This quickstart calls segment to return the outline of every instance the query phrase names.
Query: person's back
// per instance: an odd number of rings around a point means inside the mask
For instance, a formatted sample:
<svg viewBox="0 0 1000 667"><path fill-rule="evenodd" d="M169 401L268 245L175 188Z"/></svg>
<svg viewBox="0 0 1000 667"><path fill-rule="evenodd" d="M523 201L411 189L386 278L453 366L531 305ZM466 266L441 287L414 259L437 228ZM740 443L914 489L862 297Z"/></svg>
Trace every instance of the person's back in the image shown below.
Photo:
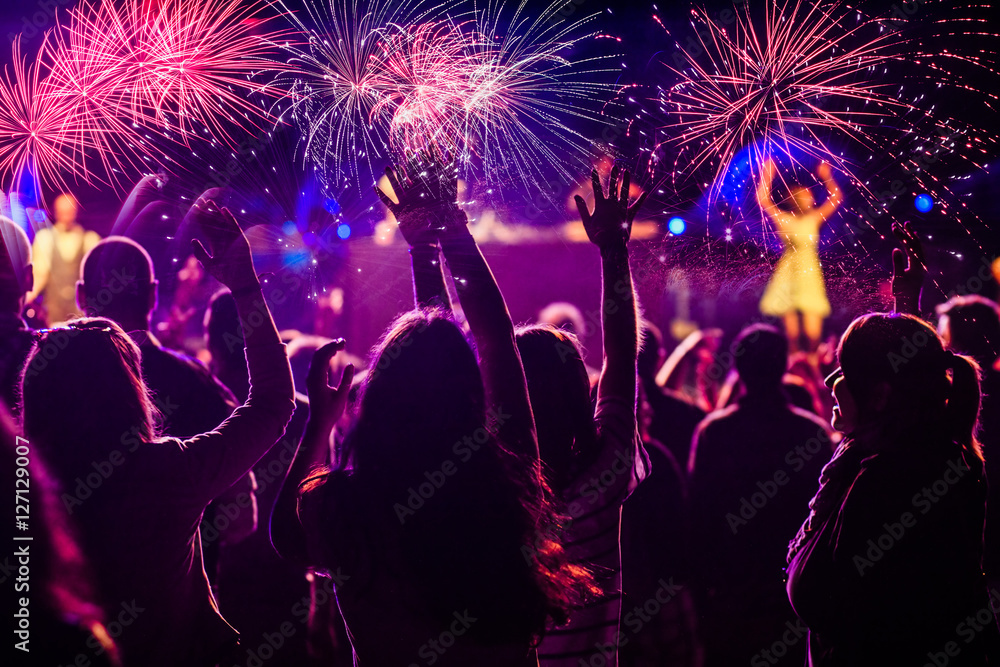
<svg viewBox="0 0 1000 667"><path fill-rule="evenodd" d="M787 543L793 538L813 494L823 466L833 453L829 426L812 414L788 404L780 385L786 362L787 342L775 328L757 325L744 331L734 343L734 355L748 393L734 405L709 415L697 428L689 463L692 560L698 587L702 631L705 638L707 665L744 664L780 637L796 619L784 595L783 572ZM786 661L804 657L804 642L795 642Z"/></svg>
<svg viewBox="0 0 1000 667"><path fill-rule="evenodd" d="M80 528L85 553L90 557L105 614L124 627L117 638L126 664L209 666L225 659L236 644L237 634L219 614L204 571L199 524L207 504L237 481L279 437L292 412L292 382L284 350L263 299L247 243L231 215L210 216L216 256L211 258L200 244L195 247L199 260L221 281L234 288L240 313L259 312L265 320L247 336L246 351L252 385L248 401L214 430L184 440L155 437L155 410L142 374L139 349L116 322L102 317L75 320L69 328L45 332L29 360L22 383L24 431L32 443L50 454L62 485L61 499Z"/></svg>
<svg viewBox="0 0 1000 667"><path fill-rule="evenodd" d="M983 449L989 486L989 504L991 511L987 512L985 538L984 568L991 584L1000 583L1000 508L1000 494L1000 357L1000 310L995 302L979 296L958 296L937 307L939 332L953 351L972 356L981 368L981 405L978 437Z"/></svg>
<svg viewBox="0 0 1000 667"><path fill-rule="evenodd" d="M667 664L677 667L692 667L699 664L700 650L696 635L696 624L687 566L684 529L685 476L670 450L664 444L643 437L643 446L650 461L651 472L623 505L621 527L622 577L622 631L628 639L619 646L619 660L622 667L650 667Z"/></svg>

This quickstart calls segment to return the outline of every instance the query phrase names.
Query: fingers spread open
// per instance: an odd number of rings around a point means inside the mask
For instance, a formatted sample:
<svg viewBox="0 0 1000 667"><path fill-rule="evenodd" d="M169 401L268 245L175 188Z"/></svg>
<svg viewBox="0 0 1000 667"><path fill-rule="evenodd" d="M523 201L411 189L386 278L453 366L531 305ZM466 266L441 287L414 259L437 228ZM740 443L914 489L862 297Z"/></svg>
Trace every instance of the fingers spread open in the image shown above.
<svg viewBox="0 0 1000 667"><path fill-rule="evenodd" d="M586 201L579 195L575 195L574 200L576 204L581 219L585 224L589 221L590 217L590 213L587 206Z"/></svg>

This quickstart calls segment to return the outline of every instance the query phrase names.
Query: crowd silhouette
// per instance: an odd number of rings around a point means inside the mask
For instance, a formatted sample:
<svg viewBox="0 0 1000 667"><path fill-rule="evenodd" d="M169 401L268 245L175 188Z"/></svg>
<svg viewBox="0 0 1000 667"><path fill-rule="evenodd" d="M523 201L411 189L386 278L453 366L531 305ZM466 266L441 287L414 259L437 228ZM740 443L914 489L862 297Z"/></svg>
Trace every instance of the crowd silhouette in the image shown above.
<svg viewBox="0 0 1000 667"><path fill-rule="evenodd" d="M456 166L432 151L385 170L391 191L377 190L410 248L415 308L397 315L367 360L347 356L345 340L278 334L241 224L211 191L191 205L182 224L196 262L172 267L200 276L178 298L196 300L212 279L223 287L206 299L204 326L183 322L204 332L203 362L178 349L172 331L156 331L161 251L121 235L89 243L74 267L75 305L46 306L68 318L36 331L22 319L28 305L56 288L64 298L69 265L50 238L41 286L27 235L11 220L0 219L0 458L4 487L30 499L30 542L13 508L7 521L0 587L14 636L13 664L148 667L374 666L725 667L771 665L846 667L1000 665L1000 522L989 478L1000 441L1000 308L984 295L953 297L922 320L920 306L927 259L913 227L894 225L893 311L860 315L833 348L818 342L817 323L807 321L808 349L798 352L797 327L752 323L724 349L721 331L695 331L667 357L660 328L644 319L633 286L628 241L645 194L633 199L630 173L616 165L605 184L594 171L591 196L575 198L586 235L600 256L602 364L591 370L579 340L583 319L571 304L553 304L536 323L517 326L457 203ZM120 231L166 206L150 178L140 181L115 224ZM61 199L61 232L80 234ZM30 552L30 595L16 575Z"/></svg>

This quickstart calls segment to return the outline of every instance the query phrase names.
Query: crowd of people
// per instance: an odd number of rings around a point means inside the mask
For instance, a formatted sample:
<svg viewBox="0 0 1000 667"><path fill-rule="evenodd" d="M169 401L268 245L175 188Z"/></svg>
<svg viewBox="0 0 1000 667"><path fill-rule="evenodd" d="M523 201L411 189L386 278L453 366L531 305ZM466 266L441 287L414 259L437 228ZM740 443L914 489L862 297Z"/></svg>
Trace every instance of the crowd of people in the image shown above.
<svg viewBox="0 0 1000 667"><path fill-rule="evenodd" d="M762 322L747 327L722 351L716 336L697 331L668 358L659 328L643 319L633 286L628 247L632 221L646 196L631 197L630 173L615 166L606 185L594 171L591 198L575 197L583 227L601 257L603 365L590 370L571 321L517 326L456 201L456 171L441 156L425 153L386 171L392 193L377 191L410 247L415 307L394 320L367 361L347 358L344 340L283 339L271 316L246 237L231 212L204 196L186 216L195 260L224 287L211 298L204 324L208 365L164 344L151 327L159 286L150 252L134 240L114 235L88 247L77 272L75 316L50 329L31 330L22 318L28 298L37 294L28 237L14 222L0 218L4 252L0 253L0 457L5 490L28 489L30 516L8 516L0 581L17 664L164 667L350 665L385 667L424 665L599 667L782 665L836 667L1000 664L1000 520L986 510L996 494L986 483L1000 442L1000 308L985 296L955 296L925 320L918 311L926 259L911 226L895 226L894 312L864 314L851 323L834 349L798 353L783 330ZM294 379L288 349L311 353L307 373ZM30 548L30 591L15 574ZM729 374L719 387L704 381L719 366Z"/></svg>

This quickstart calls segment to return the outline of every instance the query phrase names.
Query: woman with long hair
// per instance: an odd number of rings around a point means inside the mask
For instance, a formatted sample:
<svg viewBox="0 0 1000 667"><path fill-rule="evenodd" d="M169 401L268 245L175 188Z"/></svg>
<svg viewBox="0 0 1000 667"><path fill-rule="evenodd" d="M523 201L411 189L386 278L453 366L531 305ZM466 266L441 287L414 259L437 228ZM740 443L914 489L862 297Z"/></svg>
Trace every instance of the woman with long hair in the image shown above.
<svg viewBox="0 0 1000 667"><path fill-rule="evenodd" d="M139 348L115 322L104 318L80 318L65 328L42 332L26 363L21 380L24 436L44 454L61 486L61 499L79 528L84 551L93 567L104 617L118 621L123 628L118 640L125 666L209 666L232 657L239 635L219 614L203 566L199 524L206 505L244 475L281 435L294 407L292 382L286 355L264 301L245 237L230 213L200 199L198 218L214 252L211 257L199 241L194 243L195 254L213 276L232 290L241 317L254 316L245 332L251 387L249 399L216 429L187 439L157 438L157 406L142 377ZM170 410L170 396L156 397L163 410Z"/></svg>
<svg viewBox="0 0 1000 667"><path fill-rule="evenodd" d="M382 194L409 239L413 227L434 230L424 241L440 248L450 266L475 344L475 353L448 313L433 309L418 310L399 317L374 350L354 426L332 466L328 466L330 434L345 406L353 370L348 368L336 389L327 386L326 368L343 341L323 347L314 358L309 382L310 414L307 429L272 514L272 541L282 555L326 570L337 587L337 595L359 663L378 665L422 664L500 666L537 665L535 646L549 621L564 622L568 608L590 589L586 572L567 564L560 543L548 533L555 521L540 472L537 445L524 374L514 341L514 330L502 296L455 203L454 171L432 164L421 170L386 170L399 203Z"/></svg>
<svg viewBox="0 0 1000 667"><path fill-rule="evenodd" d="M818 667L944 664L965 666L989 664L998 631L982 570L986 486L982 453L975 436L980 403L978 367L971 358L949 352L931 325L911 315L874 313L857 318L842 336L838 350L840 369L829 378L836 402L833 425L847 437L822 472L819 490L810 504L811 513L790 545L787 586L791 604L809 628L810 665Z"/></svg>

